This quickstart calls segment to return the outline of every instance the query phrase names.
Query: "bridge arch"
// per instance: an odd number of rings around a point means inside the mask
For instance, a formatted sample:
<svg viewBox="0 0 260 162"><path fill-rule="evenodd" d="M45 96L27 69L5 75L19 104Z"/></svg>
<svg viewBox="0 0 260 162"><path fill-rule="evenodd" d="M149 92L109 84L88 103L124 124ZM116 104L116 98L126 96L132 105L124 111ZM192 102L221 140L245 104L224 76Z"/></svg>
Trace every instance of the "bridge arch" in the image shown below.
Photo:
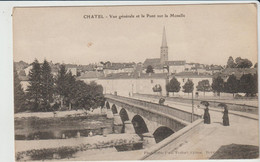
<svg viewBox="0 0 260 162"><path fill-rule="evenodd" d="M111 109L113 113L113 114L117 114L118 113L117 108L115 104L113 104L111 108Z"/></svg>
<svg viewBox="0 0 260 162"><path fill-rule="evenodd" d="M173 130L165 126L160 126L162 127L157 128L153 134L154 138L156 142L157 143L161 142L163 140L173 134L174 132Z"/></svg>
<svg viewBox="0 0 260 162"><path fill-rule="evenodd" d="M141 134L149 132L146 124L143 118L139 115L135 115L132 120L132 123L134 127L136 134Z"/></svg>
<svg viewBox="0 0 260 162"><path fill-rule="evenodd" d="M119 113L120 116L123 123L128 120L129 120L129 117L127 111L123 108L122 108Z"/></svg>

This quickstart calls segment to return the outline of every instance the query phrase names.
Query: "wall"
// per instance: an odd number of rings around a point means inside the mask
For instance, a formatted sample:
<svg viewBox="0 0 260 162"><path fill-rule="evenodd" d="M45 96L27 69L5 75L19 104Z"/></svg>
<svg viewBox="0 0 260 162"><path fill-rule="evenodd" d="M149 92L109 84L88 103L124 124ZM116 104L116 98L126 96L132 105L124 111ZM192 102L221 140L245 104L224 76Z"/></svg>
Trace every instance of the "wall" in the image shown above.
<svg viewBox="0 0 260 162"><path fill-rule="evenodd" d="M89 82L94 81L102 85L104 89L104 93L110 94L114 94L115 90L119 96L128 96L132 94L132 93L151 94L155 94L159 95L161 94L157 92L153 92L152 88L157 84L161 85L162 89L162 95L166 95L166 80L163 78L142 78L134 79L136 78L122 79L105 79L91 78L87 79L80 79L82 80L86 83L91 83ZM180 83L181 88L180 92L174 94L174 96L188 96L192 95L182 92L182 87L186 82L188 78L189 77L181 77L177 76L176 78ZM193 81L194 85L194 92L196 92L196 85L197 87L199 81L206 79L208 79L210 84L212 84L212 78L207 77L203 77L197 78L199 77L192 77L194 78L189 78ZM22 89L26 90L29 84L28 81L21 81ZM206 91L205 96L212 96L215 94L212 92L207 92ZM204 96L203 92L198 92L200 96ZM173 95L171 92L170 96L172 96ZM225 95L223 92L221 95ZM233 94L229 94L227 95L231 95Z"/></svg>
<svg viewBox="0 0 260 162"><path fill-rule="evenodd" d="M136 93L136 86L137 84L135 79L100 79L96 81L98 82L97 83L102 85L104 90L104 93L109 94L114 94L114 92L117 92L118 95L123 96L129 96L129 92L131 96L132 93Z"/></svg>
<svg viewBox="0 0 260 162"><path fill-rule="evenodd" d="M174 148L169 148L172 150L177 150L179 146L183 144L184 141L194 135L198 136L198 132L202 129L200 128L203 127L203 119L200 119L194 122L177 132L168 137L159 143L151 147L144 150L145 154L138 160L153 160L158 159L155 157L161 156L170 149L166 147L170 142L171 144L172 145L176 147Z"/></svg>
<svg viewBox="0 0 260 162"><path fill-rule="evenodd" d="M98 78L89 78L85 79L79 79L81 80L88 84L93 81L96 82L97 82Z"/></svg>
<svg viewBox="0 0 260 162"><path fill-rule="evenodd" d="M140 78L136 79L134 78L131 78L127 79L101 79L97 80L97 83L102 85L104 88L104 93L112 94L116 91L118 95L124 96L128 96L132 94L132 93L151 94L155 94L159 95L159 93L153 92L152 88L157 84L160 84L162 88L162 95L166 95L166 79L162 78ZM192 95L182 92L182 87L186 82L188 78L189 77L180 77L176 77L180 84L181 88L180 92L176 93L174 93L174 96L185 96ZM210 84L212 84L212 78L210 77L194 77L189 79L193 80L195 93L196 92L196 85L197 87L199 81L206 79L208 79ZM212 92L207 92L206 91L205 96L212 96L215 94ZM199 95L204 95L203 92L199 92L198 91Z"/></svg>

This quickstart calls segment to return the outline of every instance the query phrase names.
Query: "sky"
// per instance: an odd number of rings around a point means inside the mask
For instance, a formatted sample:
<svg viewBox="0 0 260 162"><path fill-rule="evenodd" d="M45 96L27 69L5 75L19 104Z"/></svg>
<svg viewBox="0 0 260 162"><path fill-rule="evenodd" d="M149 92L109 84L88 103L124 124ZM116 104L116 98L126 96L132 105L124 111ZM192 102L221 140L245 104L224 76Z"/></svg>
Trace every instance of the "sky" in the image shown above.
<svg viewBox="0 0 260 162"><path fill-rule="evenodd" d="M30 63L36 58L41 62L45 59L52 62L83 64L96 63L101 61L122 62L144 62L146 58L159 58L162 39L163 27L165 27L168 47L169 60L186 60L186 62L193 62L207 64L216 64L225 65L229 56L247 58L254 63L257 61L257 12L255 4L213 4L209 5L179 5L157 6L127 6L105 7L47 7L15 8L13 11L13 29L14 61L24 61ZM105 18L84 19L84 15L101 15ZM126 18L118 19L122 15L132 15L136 18ZM168 15L168 17L148 17L147 14L152 15ZM184 15L186 17L170 17L170 14ZM140 18L135 17L141 14L145 16ZM110 18L110 15L117 16L117 18Z"/></svg>

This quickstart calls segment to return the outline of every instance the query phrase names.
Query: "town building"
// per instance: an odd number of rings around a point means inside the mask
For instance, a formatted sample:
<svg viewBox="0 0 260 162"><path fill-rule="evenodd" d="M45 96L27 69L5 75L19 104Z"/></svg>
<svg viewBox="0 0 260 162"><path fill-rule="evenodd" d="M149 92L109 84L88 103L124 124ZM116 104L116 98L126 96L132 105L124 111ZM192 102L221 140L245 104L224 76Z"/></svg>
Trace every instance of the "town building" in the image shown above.
<svg viewBox="0 0 260 162"><path fill-rule="evenodd" d="M97 83L102 85L104 89L104 93L113 94L116 92L118 95L127 96L131 95L132 93L149 94L158 94L155 92L153 92L153 87L158 84L161 86L162 90L161 94L166 96L166 85L168 81L166 81L172 79L172 77L175 77L180 83L181 88L179 92L178 93L174 93L175 96L185 96L189 94L183 92L183 88L182 87L187 81L189 78L194 84L194 93L196 93L197 91L196 86L197 86L199 81L204 80L209 80L209 83L212 84L212 76L210 75L200 75L190 72L189 73L183 72L184 73L180 73L173 76L173 75L168 78L168 74L166 73L149 73L151 74L144 73L140 73L137 75L122 73L112 74L108 76L104 76L97 79L96 80ZM213 92L206 92L205 96L206 95L213 95ZM197 94L202 94L202 92L198 92L199 93ZM86 80L82 79L83 80L87 82Z"/></svg>

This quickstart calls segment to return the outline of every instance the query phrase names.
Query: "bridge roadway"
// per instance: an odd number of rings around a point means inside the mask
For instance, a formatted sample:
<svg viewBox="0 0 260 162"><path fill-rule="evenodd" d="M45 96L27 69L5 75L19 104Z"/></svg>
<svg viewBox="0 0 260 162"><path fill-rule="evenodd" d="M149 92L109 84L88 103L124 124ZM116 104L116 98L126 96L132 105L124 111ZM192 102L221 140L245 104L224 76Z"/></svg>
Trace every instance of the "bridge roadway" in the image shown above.
<svg viewBox="0 0 260 162"><path fill-rule="evenodd" d="M248 114L244 113L236 114L229 114L230 126L226 127L222 125L222 118L223 114L219 111L214 111L210 110L211 124L206 124L202 125L201 130L195 133L187 139L178 143L178 147L176 150L176 143L170 143L155 153L145 158L145 159L150 160L163 160L176 159L180 160L189 159L209 159L221 146L226 145L235 144L248 145L259 146L259 138L258 134L259 130L259 123L258 118L256 115L252 117L252 115L246 118ZM170 101L166 101L165 104L183 109L187 111L191 111L191 104L188 104ZM159 102L154 99L145 97L135 97L135 98L147 101L154 102ZM203 110L197 110L197 113L203 113ZM244 116L239 114L244 114Z"/></svg>

